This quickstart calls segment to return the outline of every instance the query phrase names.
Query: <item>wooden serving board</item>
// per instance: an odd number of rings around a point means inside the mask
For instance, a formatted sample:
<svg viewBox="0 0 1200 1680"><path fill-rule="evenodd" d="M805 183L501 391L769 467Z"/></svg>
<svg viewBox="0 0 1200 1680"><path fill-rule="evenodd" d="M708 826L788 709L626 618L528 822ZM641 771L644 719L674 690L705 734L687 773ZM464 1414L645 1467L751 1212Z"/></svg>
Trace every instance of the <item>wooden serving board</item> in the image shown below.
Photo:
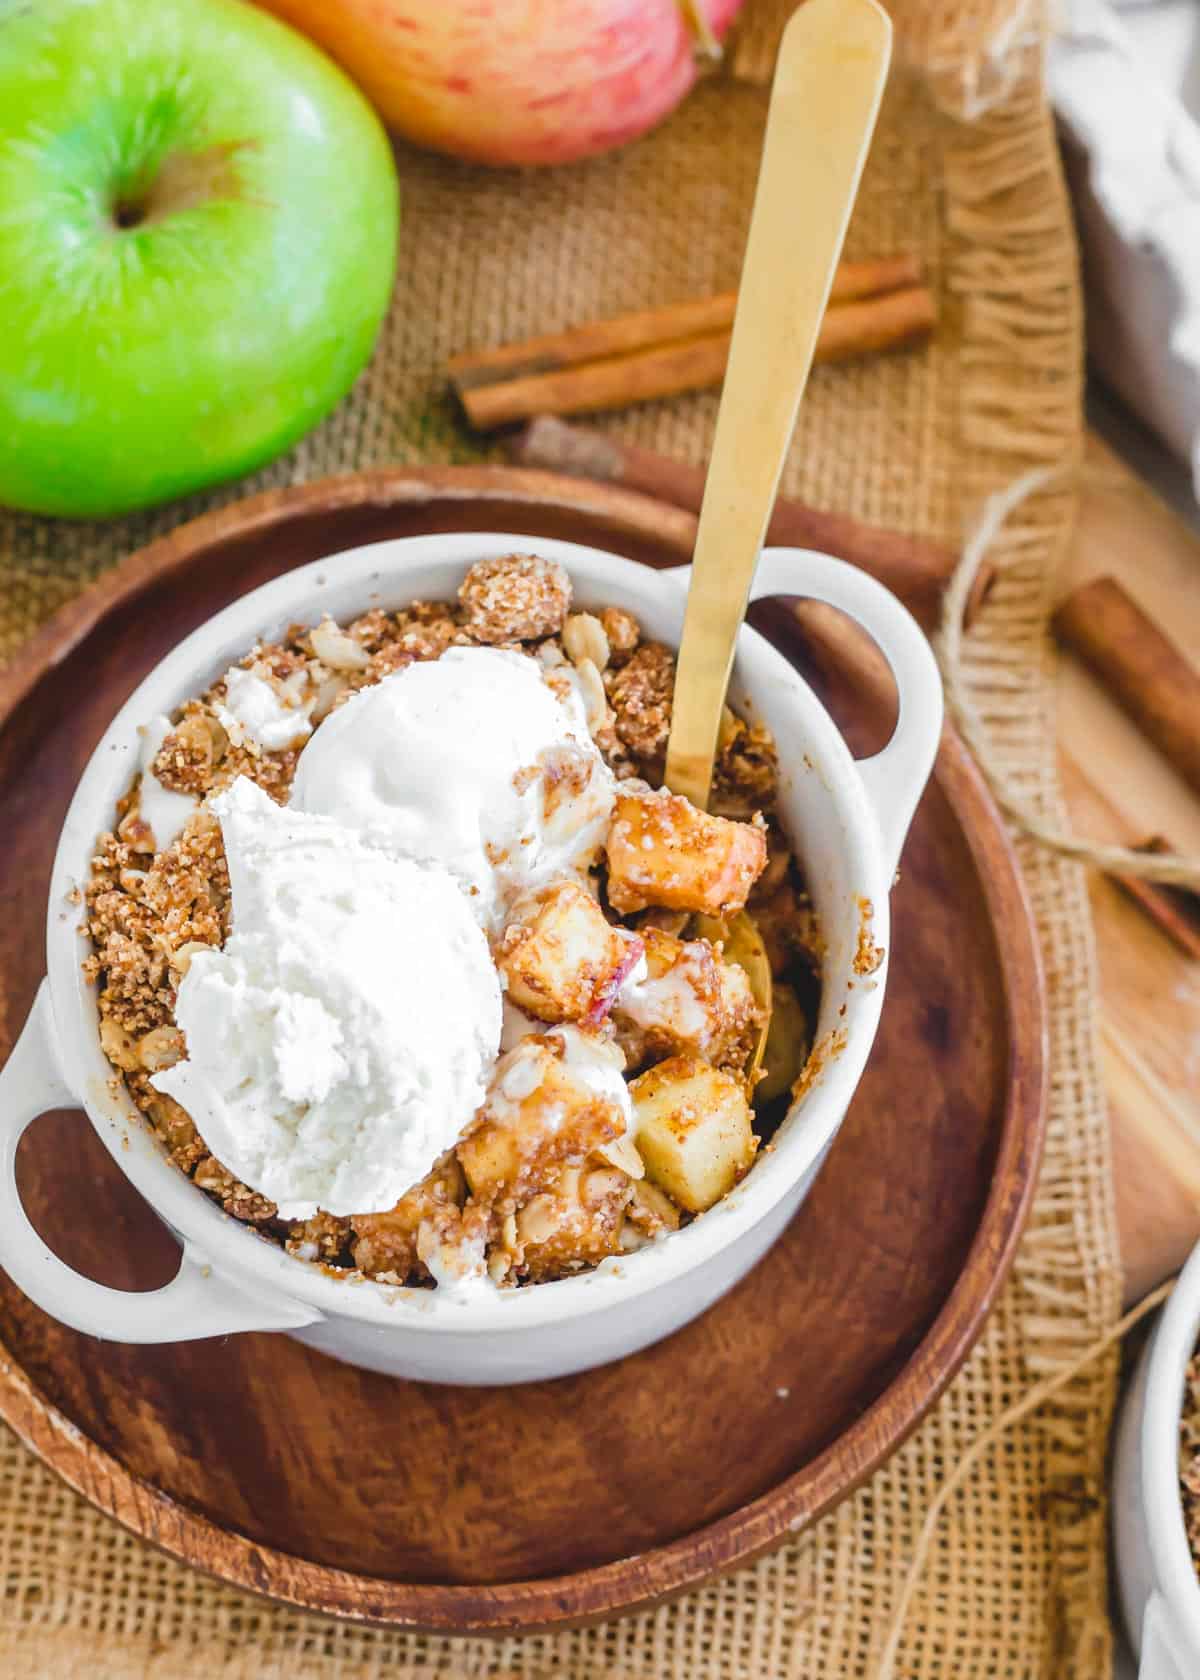
<svg viewBox="0 0 1200 1680"><path fill-rule="evenodd" d="M914 824L896 891L891 980L877 1048L845 1126L808 1201L769 1257L714 1310L663 1344L607 1369L523 1389L454 1389L398 1382L336 1364L277 1334L142 1349L92 1341L52 1322L0 1279L0 1413L77 1489L140 1535L224 1579L318 1611L423 1628L496 1631L580 1621L647 1605L762 1551L840 1500L902 1442L966 1356L1010 1263L1034 1183L1044 1121L1044 999L1032 924L999 818L958 741L948 737ZM386 536L471 527L575 538L661 565L688 558L695 520L637 495L532 473L474 468L381 473L267 496L206 517L131 559L53 621L0 681L0 797L7 821L0 865L0 953L6 1038L12 1043L41 975L45 889L58 829L77 775L108 719L145 671L187 631L234 596L299 563ZM53 1114L36 1123L21 1146L20 1180L31 1218L68 1261L104 1282L128 1288L161 1285L175 1267L175 1242L122 1178L81 1115ZM831 708L858 741L881 727L845 673L824 680ZM791 656L806 657L794 620L778 607L784 616Z"/></svg>
<svg viewBox="0 0 1200 1680"><path fill-rule="evenodd" d="M1181 1266L1200 1237L1200 963L1180 952L1111 879L1092 872L1089 886L1099 964L1099 1049L1111 1114L1115 1197L1126 1301L1132 1303ZM1162 832L1177 847L1200 856L1200 800L1072 655L1059 665L1059 737L1064 750L1063 791L1075 831L1101 841L1129 842ZM1098 438L1092 436L1075 540L1059 583L1062 595L1097 575L1113 575L1194 660L1200 655L1200 538Z"/></svg>

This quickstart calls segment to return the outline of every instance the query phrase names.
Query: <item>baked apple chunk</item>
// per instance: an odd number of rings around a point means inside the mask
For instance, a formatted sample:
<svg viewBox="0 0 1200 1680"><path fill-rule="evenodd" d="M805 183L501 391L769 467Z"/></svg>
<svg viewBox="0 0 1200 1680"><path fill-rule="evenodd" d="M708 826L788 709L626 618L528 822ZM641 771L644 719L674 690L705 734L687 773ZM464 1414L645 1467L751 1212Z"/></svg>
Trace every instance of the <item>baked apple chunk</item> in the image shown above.
<svg viewBox="0 0 1200 1680"><path fill-rule="evenodd" d="M516 906L495 958L511 1002L532 1017L550 1023L581 1023L587 1026L598 1026L610 1009L621 984L642 956L642 941L610 926L596 900L579 884L565 879L524 898Z"/></svg>
<svg viewBox="0 0 1200 1680"><path fill-rule="evenodd" d="M630 1066L638 1066L650 1058L692 1053L718 1065L741 1066L749 1056L761 1014L744 968L724 961L719 949L707 939L684 941L658 928L643 928L645 976L631 978L623 986L612 1014L618 1038Z"/></svg>
<svg viewBox="0 0 1200 1680"><path fill-rule="evenodd" d="M744 1087L740 1079L693 1056L680 1055L657 1064L634 1080L629 1088L635 1111L638 1147L649 1179L685 1210L700 1214L718 1202L750 1167L758 1144Z"/></svg>
<svg viewBox="0 0 1200 1680"><path fill-rule="evenodd" d="M647 789L643 791L621 791L617 796L607 842L609 902L622 915L653 907L699 912L724 917L741 910L766 861L766 834L760 826L709 815L681 796Z"/></svg>
<svg viewBox="0 0 1200 1680"><path fill-rule="evenodd" d="M560 1167L581 1163L626 1133L625 1115L619 1103L593 1087L567 1061L561 1036L533 1035L522 1040L497 1063L485 1102L472 1128L456 1147L471 1196L489 1204L506 1201L519 1205L545 1187Z"/></svg>
<svg viewBox="0 0 1200 1680"><path fill-rule="evenodd" d="M517 1214L516 1229L524 1273L532 1281L547 1281L594 1264L621 1251L622 1228L634 1185L626 1174L600 1161L584 1165L563 1167L544 1191L531 1198Z"/></svg>

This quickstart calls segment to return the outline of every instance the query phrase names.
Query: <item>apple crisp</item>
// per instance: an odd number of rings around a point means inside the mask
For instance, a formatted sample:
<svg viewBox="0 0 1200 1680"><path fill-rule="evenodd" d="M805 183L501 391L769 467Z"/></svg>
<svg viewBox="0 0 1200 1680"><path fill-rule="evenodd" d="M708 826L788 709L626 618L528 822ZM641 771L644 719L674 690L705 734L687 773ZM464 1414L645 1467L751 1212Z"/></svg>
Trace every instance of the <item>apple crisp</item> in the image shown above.
<svg viewBox="0 0 1200 1680"><path fill-rule="evenodd" d="M675 672L672 650L646 638L625 608L572 612L570 579L559 564L521 553L472 565L452 602L415 602L397 612L375 608L350 622L292 625L278 642L257 645L218 680L148 732L140 771L118 805L114 830L99 837L85 894L91 948L84 969L98 990L101 1046L173 1163L227 1212L300 1258L344 1274L418 1287L471 1271L503 1287L553 1280L645 1245L708 1210L740 1180L779 1120L806 1060L819 989L821 939L795 858L777 820L777 754L766 729L726 711L709 813L661 789ZM198 953L222 949L232 934L232 891L221 827L210 801L243 777L285 807L309 740L351 697L405 668L478 646L526 656L554 694L572 697L617 785L604 839L585 878L557 878L515 896L488 942L505 1001L506 1033L482 1104L455 1144L389 1210L287 1218L269 1197L244 1183L210 1151L188 1111L154 1082L188 1055L175 1012L180 987ZM764 1070L750 1072L765 1015L725 927L747 904L758 925L773 974L774 1004ZM547 816L578 792L579 763L566 750L537 767Z"/></svg>

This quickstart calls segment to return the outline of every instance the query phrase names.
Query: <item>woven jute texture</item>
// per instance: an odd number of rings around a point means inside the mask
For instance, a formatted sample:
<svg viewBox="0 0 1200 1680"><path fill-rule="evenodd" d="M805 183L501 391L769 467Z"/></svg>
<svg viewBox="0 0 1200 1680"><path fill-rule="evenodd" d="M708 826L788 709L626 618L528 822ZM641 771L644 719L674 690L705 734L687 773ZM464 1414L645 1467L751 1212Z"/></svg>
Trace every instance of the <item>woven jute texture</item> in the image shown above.
<svg viewBox="0 0 1200 1680"><path fill-rule="evenodd" d="M626 1680L847 1680L874 1675L923 1512L971 1440L1040 1377L1064 1365L1116 1319L1118 1287L1107 1134L1092 1039L1093 952L1079 871L1026 845L1021 848L1050 980L1052 1075L1048 1143L1035 1208L1013 1277L972 1359L921 1430L852 1500L769 1558L669 1607L584 1632L491 1645L362 1630L289 1613L207 1581L135 1541L68 1491L7 1433L0 1434L0 1673L8 1680L358 1680L385 1675L622 1677ZM786 476L792 492L877 522L958 541L986 494L1030 467L1073 463L1080 445L1080 324L1073 241L1041 84L1037 20L997 10L996 0L934 11L911 4L899 20L901 51L851 235L852 255L918 248L939 290L942 324L930 348L816 374ZM440 393L438 372L451 351L734 284L755 175L771 55L786 3L752 0L734 60L653 137L617 156L553 173L495 175L402 151L406 203L398 294L372 366L330 422L245 490L381 463L476 459ZM1111 1359L1087 1370L1046 1410L1006 1435L948 1507L906 1626L897 1672L908 1680L1104 1680L1110 1661L1106 1611L1104 1453L1115 1374ZM1045 494L1024 504L996 545L1005 569L970 648L970 676L1000 765L1042 812L1054 812L1053 722L1044 625L1050 579L1071 525L1070 497ZM202 506L198 501L107 527L0 518L0 658L103 567ZM607 422L633 439L699 462L705 456L717 402L709 394L646 407Z"/></svg>

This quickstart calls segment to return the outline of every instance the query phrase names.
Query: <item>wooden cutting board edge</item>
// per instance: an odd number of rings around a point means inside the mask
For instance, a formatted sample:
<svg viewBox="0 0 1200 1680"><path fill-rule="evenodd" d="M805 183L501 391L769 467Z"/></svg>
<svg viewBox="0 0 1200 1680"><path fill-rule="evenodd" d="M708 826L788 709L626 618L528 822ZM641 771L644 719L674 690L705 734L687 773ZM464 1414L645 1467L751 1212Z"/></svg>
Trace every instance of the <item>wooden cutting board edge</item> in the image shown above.
<svg viewBox="0 0 1200 1680"><path fill-rule="evenodd" d="M1109 878L1092 872L1089 887L1099 971L1099 1047L1110 1115L1114 1196L1126 1304L1131 1305L1181 1266L1200 1237L1200 964L1184 956ZM1071 823L1079 835L1122 843L1162 831L1178 847L1200 852L1200 802L1072 655L1063 653L1058 672L1059 735L1065 754L1061 786ZM1058 585L1059 596L1096 575L1113 574L1193 659L1200 648L1200 536L1094 432L1090 437L1075 540Z"/></svg>

